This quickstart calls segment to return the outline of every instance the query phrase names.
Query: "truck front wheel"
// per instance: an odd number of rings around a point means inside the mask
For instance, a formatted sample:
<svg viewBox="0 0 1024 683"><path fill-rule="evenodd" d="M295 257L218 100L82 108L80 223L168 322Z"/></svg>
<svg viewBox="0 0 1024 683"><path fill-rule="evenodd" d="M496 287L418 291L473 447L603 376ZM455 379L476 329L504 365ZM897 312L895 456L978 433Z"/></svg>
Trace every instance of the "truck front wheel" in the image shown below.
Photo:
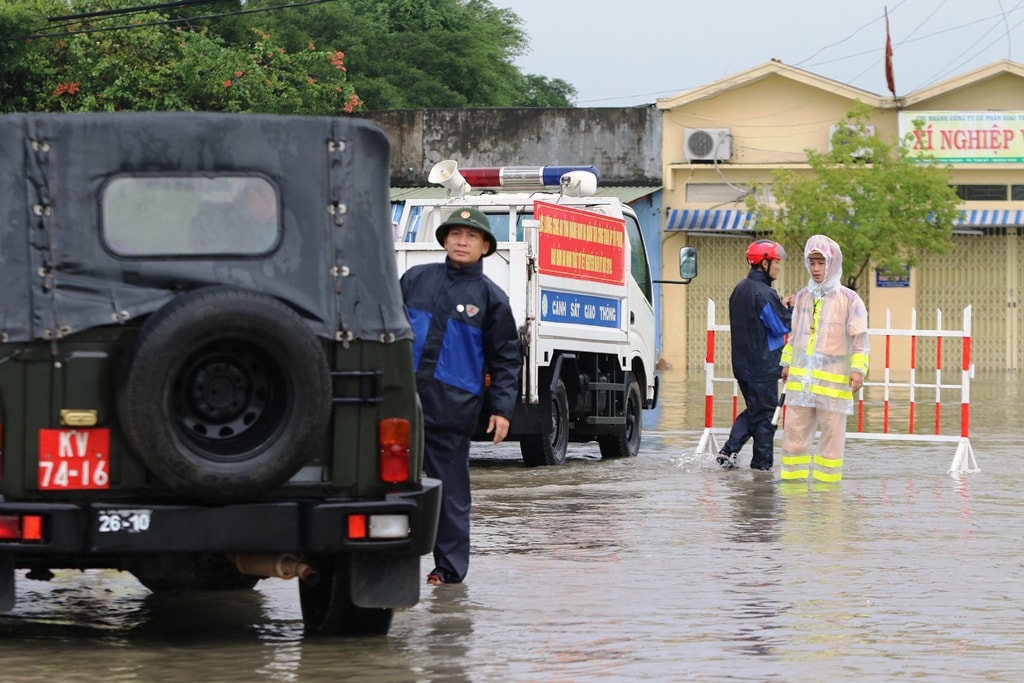
<svg viewBox="0 0 1024 683"><path fill-rule="evenodd" d="M550 413L550 426L544 425L543 433L526 435L520 438L520 451L527 467L561 465L565 462L568 444L568 400L565 386L561 379L557 379L554 391L548 400Z"/></svg>
<svg viewBox="0 0 1024 683"><path fill-rule="evenodd" d="M617 413L625 415L625 423L617 427L615 433L611 434L601 435L597 438L602 458L611 458L634 457L638 455L640 447L642 431L642 399L639 385L633 373L625 373L624 382L625 390L623 395L617 397Z"/></svg>

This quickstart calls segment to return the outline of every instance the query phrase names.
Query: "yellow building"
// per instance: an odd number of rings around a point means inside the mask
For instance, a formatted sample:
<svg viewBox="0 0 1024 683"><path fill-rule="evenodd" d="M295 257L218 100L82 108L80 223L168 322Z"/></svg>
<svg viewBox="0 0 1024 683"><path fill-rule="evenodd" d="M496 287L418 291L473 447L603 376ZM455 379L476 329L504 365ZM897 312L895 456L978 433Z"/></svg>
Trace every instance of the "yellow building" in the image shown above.
<svg viewBox="0 0 1024 683"><path fill-rule="evenodd" d="M657 102L663 113L663 203L662 264L673 264L681 246L695 245L700 253L700 277L687 287L662 287L663 360L674 369L701 370L704 361L708 299L717 305L716 323L728 323L727 301L732 288L748 271L743 252L756 233L751 229L743 198L752 183L769 184L774 169L808 170L805 148L827 151L833 126L859 101L873 108L870 125L889 142L912 129L911 119L927 116L935 138L959 149L938 155L949 163L965 213L954 234L954 252L943 256L927 256L897 288L873 272L868 288L860 293L868 304L872 328L901 328L932 329L961 329L966 306L971 306L972 360L978 371L1016 371L1024 366L1024 307L1018 307L1018 289L1024 281L1024 66L1004 60L899 98L884 97L774 61ZM808 280L799 254L792 254L776 284L781 293L792 293ZM919 369L938 364L934 339L922 339L914 356ZM909 341L905 338L893 341L891 365L897 373L909 367ZM962 348L959 342L942 348L942 368L959 371ZM873 338L873 375L882 367L882 344ZM719 377L730 372L727 352L716 356ZM985 141L998 141L1001 150L992 151Z"/></svg>

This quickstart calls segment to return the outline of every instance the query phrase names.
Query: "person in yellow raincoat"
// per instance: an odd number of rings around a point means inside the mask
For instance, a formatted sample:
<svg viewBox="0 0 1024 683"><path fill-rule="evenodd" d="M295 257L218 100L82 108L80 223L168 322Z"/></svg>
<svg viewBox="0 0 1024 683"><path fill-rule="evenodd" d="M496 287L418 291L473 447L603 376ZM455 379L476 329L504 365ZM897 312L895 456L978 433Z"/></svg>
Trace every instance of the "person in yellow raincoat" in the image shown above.
<svg viewBox="0 0 1024 683"><path fill-rule="evenodd" d="M797 292L792 319L792 332L782 354L781 361L787 411L783 437L780 476L783 481L839 482L842 476L847 416L853 412L853 397L861 388L868 370L869 352L868 318L864 302L855 291L842 285L842 254L838 243L824 235L813 235L804 246L804 263L811 277L808 285ZM822 432L817 448L813 448L816 430Z"/></svg>

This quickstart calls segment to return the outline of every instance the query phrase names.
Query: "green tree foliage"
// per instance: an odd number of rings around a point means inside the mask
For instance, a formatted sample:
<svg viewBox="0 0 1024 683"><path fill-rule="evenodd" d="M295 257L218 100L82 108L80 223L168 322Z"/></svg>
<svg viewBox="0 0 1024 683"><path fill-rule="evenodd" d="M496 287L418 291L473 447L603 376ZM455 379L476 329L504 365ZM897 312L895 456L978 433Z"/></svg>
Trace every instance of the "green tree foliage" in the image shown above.
<svg viewBox="0 0 1024 683"><path fill-rule="evenodd" d="M35 95L43 86L45 79L38 70L47 63L35 41L18 38L0 42L0 112L9 111L31 110ZM28 3L13 3L0 6L0 36L18 37L33 33L39 18Z"/></svg>
<svg viewBox="0 0 1024 683"><path fill-rule="evenodd" d="M341 0L295 7L277 0L228 0L215 4L196 2L128 14L110 14L51 23L48 18L156 4L137 0L7 0L0 4L0 112L41 111L198 110L330 114L367 109L492 106L571 106L577 92L566 82L520 73L511 61L527 45L516 14L495 7L487 0Z"/></svg>
<svg viewBox="0 0 1024 683"><path fill-rule="evenodd" d="M205 28L192 29L183 23L170 23L168 13L148 11L72 19L54 26L47 18L139 6L136 0L14 0L0 9L0 24L13 39L1 42L0 80L8 84L0 111L81 111L182 110L326 114L354 110L359 101L346 77L343 55L312 49L289 53L268 34L253 31L246 41L230 45ZM17 36L37 36L19 40Z"/></svg>
<svg viewBox="0 0 1024 683"><path fill-rule="evenodd" d="M541 76L529 74L525 76L525 90L518 106L535 107L566 107L577 99L577 91L572 85L561 79L549 79Z"/></svg>
<svg viewBox="0 0 1024 683"><path fill-rule="evenodd" d="M952 248L952 225L959 216L959 200L950 182L949 169L933 163L932 159L910 156L909 139L888 143L868 131L864 122L871 110L860 104L838 125L830 153L805 149L812 174L780 168L774 172L771 188L774 203L761 190L748 196L745 203L756 217L757 230L770 233L771 238L782 243L789 253L801 255L808 236L824 233L838 242L843 251L845 285L856 290L872 267L901 273L903 266L915 266L923 252L946 253Z"/></svg>
<svg viewBox="0 0 1024 683"><path fill-rule="evenodd" d="M565 81L520 72L512 63L528 46L519 18L512 10L495 8L489 0L337 0L329 3L292 8L287 11L243 15L221 24L220 30L227 35L237 35L253 25L266 27L292 51L308 44L344 51L350 78L367 110L476 107L572 107L578 93ZM250 0L247 7L260 8L275 6L275 0Z"/></svg>

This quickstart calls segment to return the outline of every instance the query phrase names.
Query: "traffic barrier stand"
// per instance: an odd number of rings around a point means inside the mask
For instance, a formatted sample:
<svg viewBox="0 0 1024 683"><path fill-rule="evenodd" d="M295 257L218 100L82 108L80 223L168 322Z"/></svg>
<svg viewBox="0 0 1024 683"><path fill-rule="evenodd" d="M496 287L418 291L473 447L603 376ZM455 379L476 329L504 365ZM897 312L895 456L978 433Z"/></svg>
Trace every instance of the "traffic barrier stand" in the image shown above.
<svg viewBox="0 0 1024 683"><path fill-rule="evenodd" d="M948 442L958 444L948 471L951 475L980 472L969 437L970 399L970 381L973 377L973 366L971 362L971 305L963 310L963 325L961 330L945 330L942 326L942 311L937 311L936 330L918 330L916 308L911 313L911 328L894 330L891 325L891 311L886 309L886 326L882 328L869 328L868 333L873 337L884 337L884 360L883 379L879 382L866 381L858 394L856 404L857 432L847 432L847 439L941 443ZM697 455L717 455L720 449L715 434L729 435L729 428L714 428L715 383L729 383L731 387L732 422L737 418L739 403L738 385L734 378L715 377L716 332L730 332L730 325L716 323L716 307L714 301L708 299L705 368L705 412L704 429L696 451ZM962 339L962 348L959 384L942 384L942 343L945 338ZM959 390L961 403L959 435L941 434L941 398L943 389ZM918 389L934 390L934 428L932 434L915 434L916 393ZM891 374L891 342L894 337L907 337L910 345L910 362L908 382L893 381ZM935 382L917 382L917 342L920 337L935 338ZM882 387L882 432L864 432L865 411L864 390L868 386ZM908 433L890 432L890 409L893 388L905 388L908 393ZM786 420L784 406L782 424ZM777 439L782 433L781 428L776 434Z"/></svg>

